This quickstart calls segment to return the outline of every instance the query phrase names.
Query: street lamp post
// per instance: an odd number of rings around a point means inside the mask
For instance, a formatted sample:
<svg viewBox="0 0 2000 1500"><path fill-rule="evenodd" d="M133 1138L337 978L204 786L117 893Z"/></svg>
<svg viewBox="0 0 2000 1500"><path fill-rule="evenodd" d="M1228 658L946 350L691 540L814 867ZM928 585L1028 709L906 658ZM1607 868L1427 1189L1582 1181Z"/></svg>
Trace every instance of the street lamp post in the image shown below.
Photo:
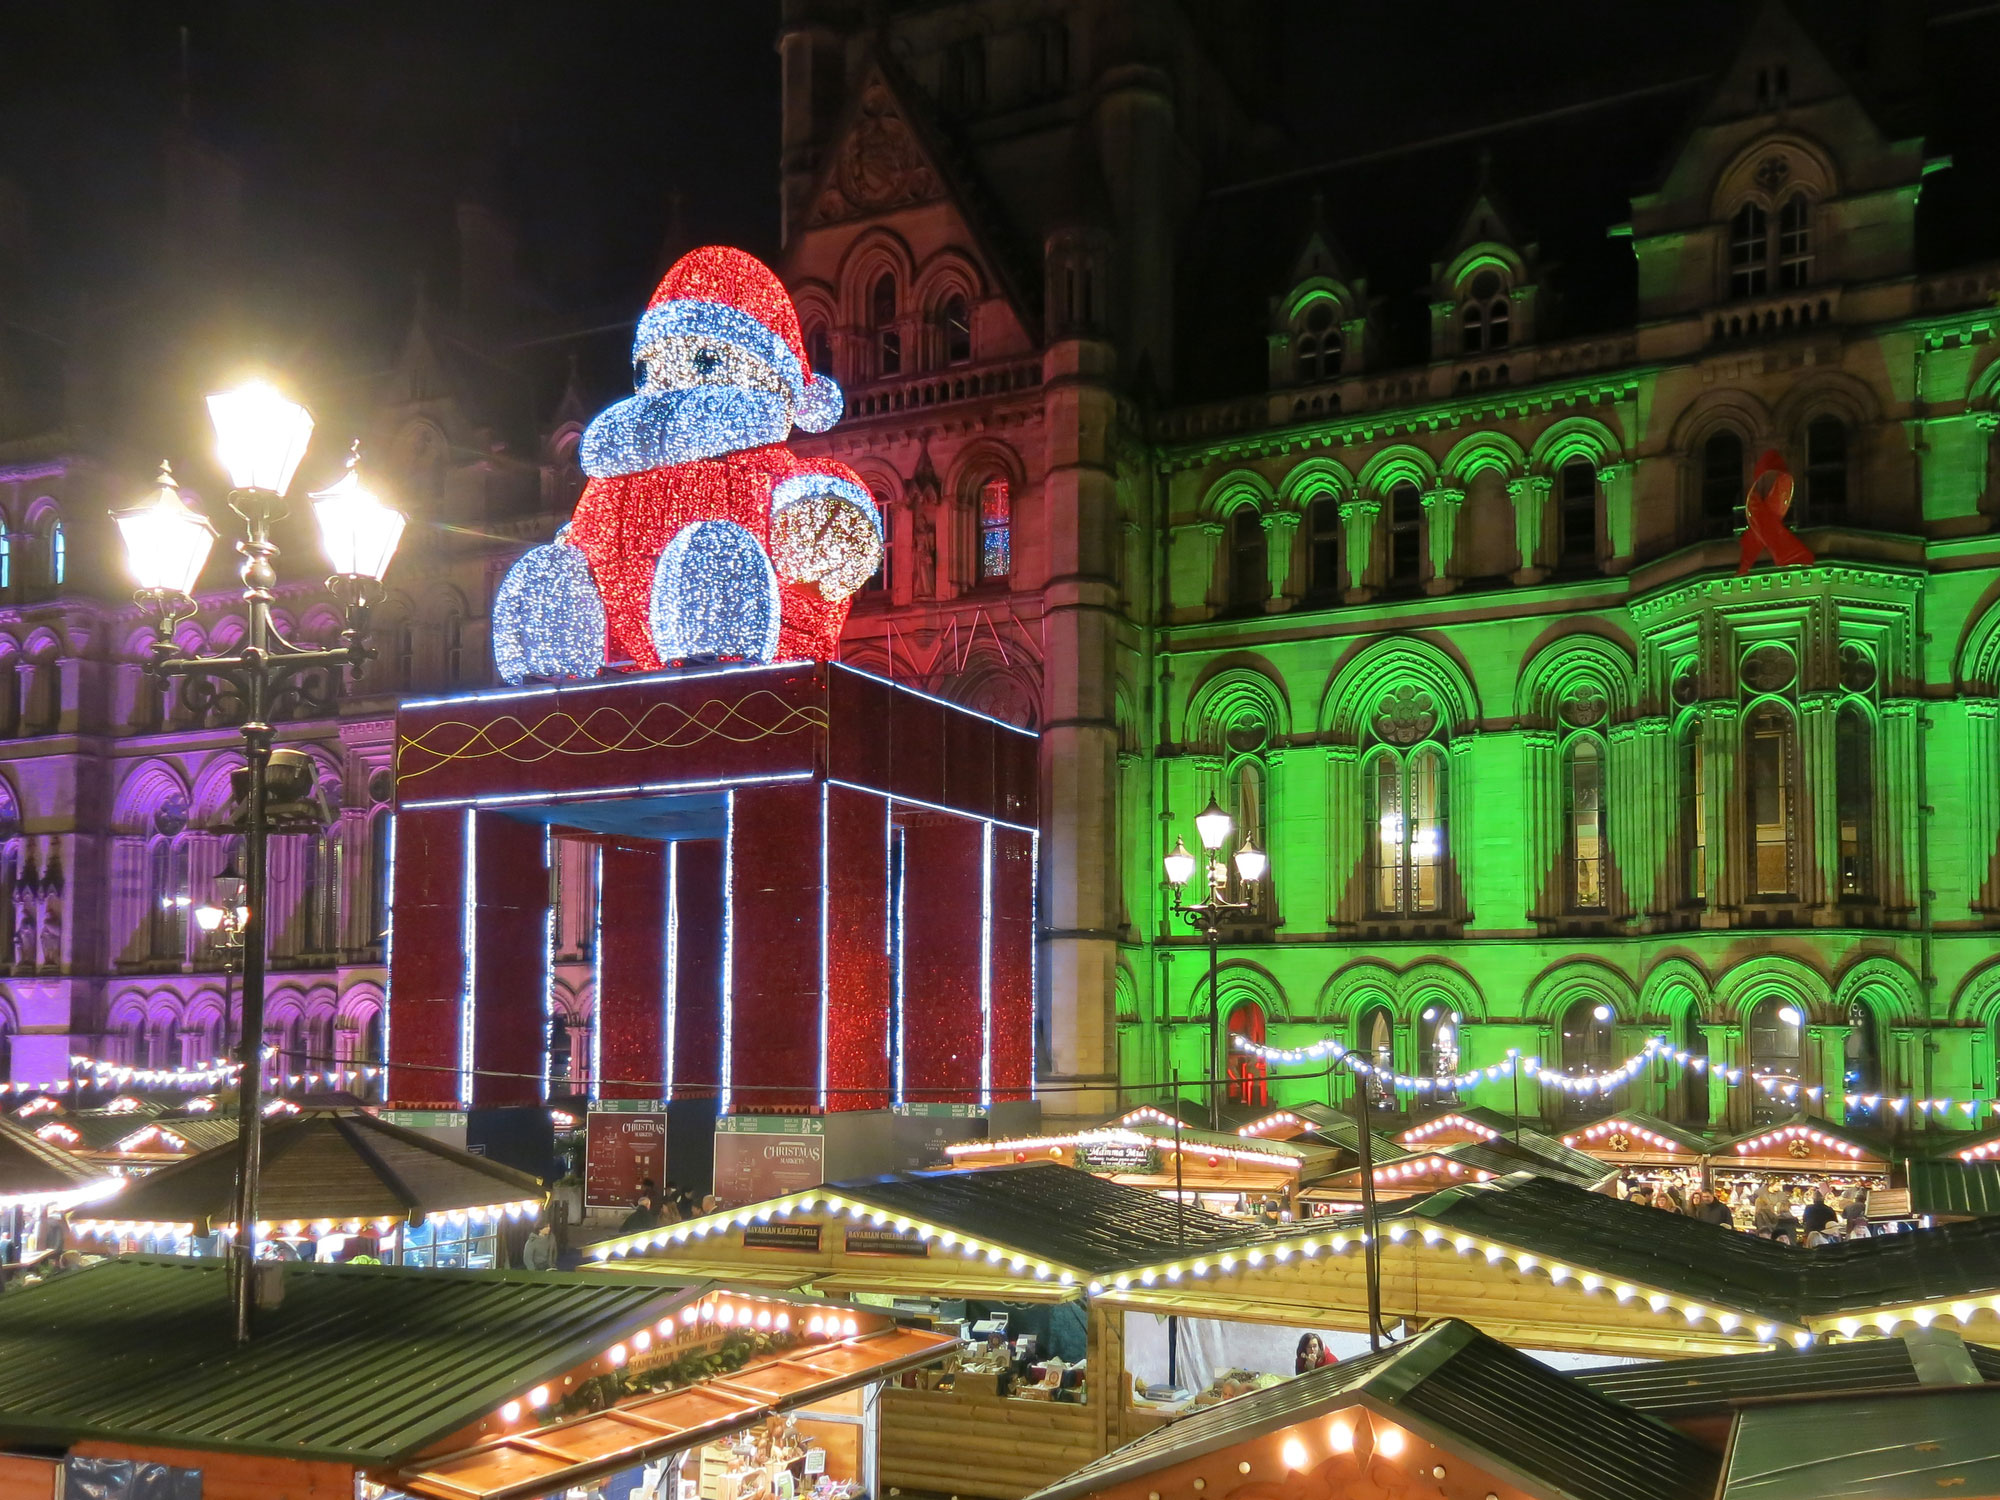
<svg viewBox="0 0 2000 1500"><path fill-rule="evenodd" d="M1252 898L1233 902L1225 896L1230 866L1220 855L1235 826L1228 813L1213 799L1194 821L1206 855L1204 899L1191 904L1183 900L1184 889L1195 874L1197 861L1181 838L1163 860L1166 876L1174 890L1173 910L1206 937L1209 949L1210 1007L1208 1027L1209 1112L1211 1129L1221 1128L1221 1079L1227 1072L1220 1055L1220 1019L1218 990L1219 942L1223 924L1231 914L1247 911L1255 904ZM1268 857L1252 845L1247 835L1232 857L1236 872L1245 887L1253 885L1267 872Z"/></svg>
<svg viewBox="0 0 2000 1500"><path fill-rule="evenodd" d="M155 624L150 671L164 678L188 678L184 696L205 705L230 696L242 711L244 866L236 929L242 946L243 1000L239 1042L239 1139L231 1288L234 1334L239 1342L249 1339L261 1143L262 1044L266 949L268 797L272 784L273 719L289 704L331 707L333 673L365 663L374 653L364 645L369 610L380 598L382 580L406 521L362 486L354 456L342 480L311 497L321 539L333 571L326 584L345 609L340 646L300 647L285 638L271 619L277 581L272 525L286 514L284 499L314 430L312 415L266 384L255 382L207 399L220 459L233 484L228 503L243 522L241 578L248 625L241 645L228 655L198 656L178 645L174 631L198 609L192 596L217 534L215 526L184 500L165 465L153 496L116 516L140 606ZM290 799L303 800L302 788L291 787Z"/></svg>
<svg viewBox="0 0 2000 1500"><path fill-rule="evenodd" d="M232 854L231 860L215 880L215 900L196 907L193 916L199 929L211 937L220 954L225 980L223 1023L225 1031L233 1005L233 978L244 949L244 934L249 920L249 909L244 897L246 882L236 855Z"/></svg>

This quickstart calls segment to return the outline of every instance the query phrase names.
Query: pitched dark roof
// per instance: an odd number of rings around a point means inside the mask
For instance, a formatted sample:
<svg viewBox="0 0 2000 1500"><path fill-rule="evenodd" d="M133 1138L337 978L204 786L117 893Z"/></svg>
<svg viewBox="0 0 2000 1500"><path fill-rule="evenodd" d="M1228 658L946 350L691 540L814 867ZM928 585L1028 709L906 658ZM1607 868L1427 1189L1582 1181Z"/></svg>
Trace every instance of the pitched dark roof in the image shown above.
<svg viewBox="0 0 2000 1500"><path fill-rule="evenodd" d="M7 1443L70 1443L87 1436L378 1464L397 1459L453 1431L540 1380L554 1377L657 1318L685 1294L685 1284L646 1276L607 1278L287 1263L281 1303L260 1312L256 1338L238 1346L227 1317L226 1266L222 1261L134 1257L109 1260L0 1299L0 1438Z"/></svg>
<svg viewBox="0 0 2000 1500"><path fill-rule="evenodd" d="M1629 1406L1670 1420L1743 1402L1782 1397L1976 1383L1992 1379L2000 1352L1969 1346L1948 1330L1927 1329L1899 1338L1875 1338L1817 1346L1804 1352L1785 1347L1773 1352L1626 1365L1571 1372L1576 1381Z"/></svg>
<svg viewBox="0 0 2000 1500"><path fill-rule="evenodd" d="M1616 1170L1600 1160L1566 1146L1562 1142L1535 1130L1522 1129L1517 1140L1512 1133L1500 1139L1475 1145L1444 1148L1446 1154L1470 1159L1472 1153L1502 1164L1496 1169L1501 1173L1520 1170L1553 1171L1567 1179L1594 1186Z"/></svg>
<svg viewBox="0 0 2000 1500"><path fill-rule="evenodd" d="M151 1126L175 1133L197 1152L234 1141L238 1125L233 1115L174 1116L127 1112L79 1111L71 1114L32 1120L26 1128L38 1132L51 1122L73 1129L80 1139L64 1149L76 1151L107 1151ZM59 1135L50 1144L63 1145Z"/></svg>
<svg viewBox="0 0 2000 1500"><path fill-rule="evenodd" d="M1691 1500L1709 1495L1718 1463L1713 1454L1654 1419L1619 1404L1459 1322L1447 1321L1403 1344L1195 1412L1102 1458L1041 1492L1032 1500L1066 1500L1363 1402L1499 1474L1515 1478L1530 1492L1586 1500Z"/></svg>
<svg viewBox="0 0 2000 1500"><path fill-rule="evenodd" d="M1835 1399L1803 1405L1782 1404L1744 1411L1732 1436L1721 1500L1900 1500L1919 1495L1993 1495L2000 1492L2000 1390L1965 1388L1882 1398Z"/></svg>
<svg viewBox="0 0 2000 1500"><path fill-rule="evenodd" d="M892 1174L833 1185L844 1196L945 1228L998 1243L1090 1275L1101 1275L1187 1253L1196 1254L1259 1243L1272 1237L1274 1231L1258 1222L1215 1215L1191 1206L1178 1208L1153 1190L1116 1183L1084 1171L1050 1162L962 1171L944 1170Z"/></svg>
<svg viewBox="0 0 2000 1500"><path fill-rule="evenodd" d="M2000 1220L1984 1220L1809 1249L1795 1248L1571 1186L1549 1177L1517 1175L1491 1183L1456 1187L1396 1206L1395 1216L1419 1216L1616 1278L1625 1278L1695 1299L1793 1320L1910 1301L1989 1294L2000 1289Z"/></svg>
<svg viewBox="0 0 2000 1500"><path fill-rule="evenodd" d="M1618 1110L1604 1121L1591 1121L1590 1125L1621 1121L1673 1142L1692 1157L1707 1154L1712 1148L1708 1139L1698 1132L1659 1117L1638 1111ZM1573 1135L1581 1144L1584 1126L1579 1126L1577 1130L1566 1132L1565 1139Z"/></svg>
<svg viewBox="0 0 2000 1500"><path fill-rule="evenodd" d="M104 1174L97 1168L38 1138L30 1130L12 1121L0 1120L0 1197L38 1196L63 1194L104 1178Z"/></svg>
<svg viewBox="0 0 2000 1500"><path fill-rule="evenodd" d="M1359 1156L1360 1123L1352 1116L1324 1105L1310 1104L1289 1107L1289 1111L1307 1125L1307 1134ZM1377 1164L1397 1160L1413 1153L1391 1136L1372 1131L1372 1158Z"/></svg>
<svg viewBox="0 0 2000 1500"><path fill-rule="evenodd" d="M430 1214L539 1199L542 1190L537 1179L484 1158L456 1150L431 1137L387 1123L361 1110L323 1110L273 1118L264 1124L259 1213L263 1222L390 1217L415 1222ZM197 1234L234 1218L235 1145L224 1143L137 1180L118 1195L108 1212L120 1220L194 1224Z"/></svg>
<svg viewBox="0 0 2000 1500"><path fill-rule="evenodd" d="M1965 1161L1943 1159L1910 1161L1908 1175L1911 1213L1922 1215L2000 1217L2000 1160Z"/></svg>
<svg viewBox="0 0 2000 1500"><path fill-rule="evenodd" d="M1878 1160L1893 1160L1893 1149L1885 1138L1872 1132L1837 1123L1821 1116L1802 1111L1786 1119L1773 1122L1732 1137L1717 1140L1710 1149L1717 1165L1726 1167L1729 1159L1740 1154L1735 1149L1738 1144L1748 1145L1789 1127L1800 1127L1832 1140L1843 1142L1856 1147ZM1771 1152L1757 1154L1783 1154L1781 1147Z"/></svg>

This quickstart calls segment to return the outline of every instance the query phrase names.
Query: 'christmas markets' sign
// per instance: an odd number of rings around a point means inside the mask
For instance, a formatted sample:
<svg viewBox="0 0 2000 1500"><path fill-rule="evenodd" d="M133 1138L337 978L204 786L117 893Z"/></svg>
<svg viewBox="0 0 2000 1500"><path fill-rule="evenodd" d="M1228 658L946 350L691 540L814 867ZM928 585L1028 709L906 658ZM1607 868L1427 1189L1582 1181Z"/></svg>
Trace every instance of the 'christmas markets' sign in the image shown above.
<svg viewBox="0 0 2000 1500"><path fill-rule="evenodd" d="M803 1116L726 1116L716 1121L714 1180L714 1193L725 1206L738 1206L817 1187L824 1181L825 1125L821 1119Z"/></svg>
<svg viewBox="0 0 2000 1500"><path fill-rule="evenodd" d="M611 1209L632 1208L641 1183L650 1178L656 1183L664 1176L666 1118L663 1113L591 1109L586 1122L585 1195L586 1207Z"/></svg>

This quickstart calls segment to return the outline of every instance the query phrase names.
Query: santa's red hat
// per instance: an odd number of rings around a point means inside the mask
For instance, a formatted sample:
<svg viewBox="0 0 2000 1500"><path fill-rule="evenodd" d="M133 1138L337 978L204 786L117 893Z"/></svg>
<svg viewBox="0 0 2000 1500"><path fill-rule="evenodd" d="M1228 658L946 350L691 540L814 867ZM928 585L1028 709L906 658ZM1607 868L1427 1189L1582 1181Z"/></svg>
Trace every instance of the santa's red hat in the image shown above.
<svg viewBox="0 0 2000 1500"><path fill-rule="evenodd" d="M792 396L794 423L809 432L827 431L840 417L845 400L831 376L810 369L795 305L781 282L759 259L729 246L709 246L691 251L676 261L659 284L638 326L634 346L635 359L666 336L691 335L717 338L746 350L775 372Z"/></svg>

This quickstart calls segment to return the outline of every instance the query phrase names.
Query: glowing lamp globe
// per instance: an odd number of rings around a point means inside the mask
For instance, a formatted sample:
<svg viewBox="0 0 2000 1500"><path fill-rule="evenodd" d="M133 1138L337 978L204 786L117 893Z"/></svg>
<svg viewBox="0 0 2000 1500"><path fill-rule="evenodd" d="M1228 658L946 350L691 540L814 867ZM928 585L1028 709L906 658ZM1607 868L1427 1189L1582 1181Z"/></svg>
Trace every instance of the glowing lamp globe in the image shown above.
<svg viewBox="0 0 2000 1500"><path fill-rule="evenodd" d="M1177 887L1183 886L1192 878L1196 864L1195 858L1186 848L1184 839L1177 839L1175 849L1164 857L1165 872L1170 883Z"/></svg>
<svg viewBox="0 0 2000 1500"><path fill-rule="evenodd" d="M314 425L312 415L303 407L289 400L266 381L252 381L228 392L209 395L207 402L217 441L217 456L235 488L285 494L306 451Z"/></svg>
<svg viewBox="0 0 2000 1500"><path fill-rule="evenodd" d="M203 933L213 933L221 927L226 915L221 907L209 904L196 907L193 914L197 925Z"/></svg>
<svg viewBox="0 0 2000 1500"><path fill-rule="evenodd" d="M213 524L183 500L168 465L163 462L154 495L115 516L131 574L142 591L184 596L192 594L217 535Z"/></svg>
<svg viewBox="0 0 2000 1500"><path fill-rule="evenodd" d="M404 514L385 504L362 484L358 471L358 452L350 456L345 472L333 485L310 496L324 551L334 574L382 580L398 546L407 522Z"/></svg>
<svg viewBox="0 0 2000 1500"><path fill-rule="evenodd" d="M1195 821L1200 839L1204 847L1211 852L1221 849L1233 827L1233 820L1212 798L1210 803L1204 811L1196 816Z"/></svg>
<svg viewBox="0 0 2000 1500"><path fill-rule="evenodd" d="M1264 852L1257 849L1246 840L1233 857L1238 875L1245 883L1254 883L1262 878L1268 867L1268 858Z"/></svg>

